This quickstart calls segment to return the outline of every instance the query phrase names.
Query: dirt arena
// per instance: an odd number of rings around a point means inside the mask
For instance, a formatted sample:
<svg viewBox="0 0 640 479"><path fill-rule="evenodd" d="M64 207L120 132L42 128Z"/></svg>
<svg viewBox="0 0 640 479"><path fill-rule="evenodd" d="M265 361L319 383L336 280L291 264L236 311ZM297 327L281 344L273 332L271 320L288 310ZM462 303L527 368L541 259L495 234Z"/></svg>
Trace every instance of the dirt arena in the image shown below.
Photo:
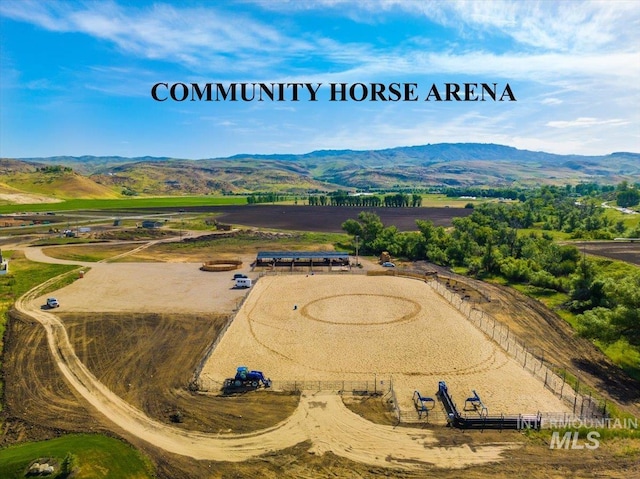
<svg viewBox="0 0 640 479"><path fill-rule="evenodd" d="M239 364L261 370L273 380L276 387L279 381L325 380L330 381L377 380L382 385L392 378L401 409L412 409L412 392L417 389L424 395L434 396L440 379L446 381L455 402L462 408L467 397L476 389L491 414L508 414L569 411L564 404L442 298L425 282L407 278L352 275L294 275L290 276L267 276L259 279L233 322L203 369L203 378L222 382Z"/></svg>

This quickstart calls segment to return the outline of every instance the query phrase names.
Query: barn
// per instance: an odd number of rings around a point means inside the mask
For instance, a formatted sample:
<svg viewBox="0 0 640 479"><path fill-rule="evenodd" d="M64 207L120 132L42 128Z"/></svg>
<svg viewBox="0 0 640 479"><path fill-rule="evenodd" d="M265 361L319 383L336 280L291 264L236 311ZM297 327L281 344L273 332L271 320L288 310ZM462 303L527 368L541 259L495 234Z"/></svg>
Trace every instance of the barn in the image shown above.
<svg viewBox="0 0 640 479"><path fill-rule="evenodd" d="M309 268L310 272L315 268L348 268L350 265L350 257L348 252L330 251L259 251L257 255L255 266L265 268L275 269L279 267L288 268L292 270L294 267L299 268Z"/></svg>

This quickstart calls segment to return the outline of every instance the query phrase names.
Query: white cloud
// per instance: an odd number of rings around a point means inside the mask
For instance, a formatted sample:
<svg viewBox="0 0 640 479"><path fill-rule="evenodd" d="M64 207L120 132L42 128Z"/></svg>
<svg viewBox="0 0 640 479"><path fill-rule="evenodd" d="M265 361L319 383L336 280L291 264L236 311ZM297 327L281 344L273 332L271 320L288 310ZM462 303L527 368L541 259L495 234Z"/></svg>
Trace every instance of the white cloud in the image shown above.
<svg viewBox="0 0 640 479"><path fill-rule="evenodd" d="M409 45L396 45L389 49L377 48L364 42L342 42L326 37L303 38L299 35L290 35L261 20L254 19L245 12L231 14L219 9L194 7L180 8L160 3L147 8L124 7L112 2L94 2L82 5L59 2L0 2L0 13L11 18L36 24L49 30L81 32L113 43L130 55L178 63L202 74L214 72L226 77L250 76L252 81L280 76L324 74L326 82L331 77L344 81L384 81L383 77L415 75L417 71L432 74L465 74L559 84L585 78L589 90L595 82L637 88L640 75L639 30L627 26L640 22L640 9L630 9L628 2L581 2L579 6L574 2L551 2L540 4L533 2L411 2L395 0L374 0L359 2L326 0L314 2L257 2L266 8L306 9L335 7L336 16L348 11L377 11L394 9L425 16L444 24L471 26L478 31L498 29L514 37L523 36L522 44L538 46L548 44L549 51L507 51L499 54L484 51L479 44L462 51L433 51L414 41ZM603 38L593 42L592 47L613 44L618 49L593 51L580 55L562 45L579 39L580 35ZM311 66L300 69L299 58L305 58L310 66L313 59L321 60L323 73ZM624 40L630 35L635 36L635 44Z"/></svg>
<svg viewBox="0 0 640 479"><path fill-rule="evenodd" d="M127 53L152 59L162 59L186 65L203 67L212 70L220 69L248 71L255 66L254 58L260 56L263 68L267 63L278 64L284 62L290 55L313 50L312 46L303 40L288 37L269 25L239 13L230 14L213 8L181 8L160 4L144 9L120 6L111 2L92 2L83 6L58 2L20 2L2 1L0 5L0 14L16 20L28 22L49 30L61 32L79 32L112 42ZM230 57L240 61L229 61Z"/></svg>
<svg viewBox="0 0 640 479"><path fill-rule="evenodd" d="M510 37L521 44L551 51L572 52L585 52L605 50L636 51L640 37L640 10L635 0L606 1L602 0L542 1L526 0L428 0L419 1L395 0L370 0L364 1L342 0L287 1L255 0L251 2L264 8L285 13L303 10L331 10L336 14L369 24L374 17L378 23L383 23L387 14L393 11L400 11L415 17L424 16L441 25L457 29L462 37L470 29L478 33L500 34Z"/></svg>
<svg viewBox="0 0 640 479"><path fill-rule="evenodd" d="M609 126L617 126L630 124L629 122L621 119L614 119L602 120L595 118L585 117L581 117L574 120L566 121L549 121L545 125L554 128L573 128L578 127L578 128L598 126L606 125Z"/></svg>

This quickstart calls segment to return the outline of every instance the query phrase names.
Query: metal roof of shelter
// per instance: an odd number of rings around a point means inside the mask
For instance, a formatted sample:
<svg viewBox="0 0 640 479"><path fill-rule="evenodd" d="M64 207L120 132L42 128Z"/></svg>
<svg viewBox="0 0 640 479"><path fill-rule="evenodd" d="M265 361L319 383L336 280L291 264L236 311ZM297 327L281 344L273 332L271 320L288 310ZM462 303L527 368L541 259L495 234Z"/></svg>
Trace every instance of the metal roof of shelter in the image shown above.
<svg viewBox="0 0 640 479"><path fill-rule="evenodd" d="M284 259L316 259L320 258L325 259L349 259L349 252L323 251L318 251L314 252L306 251L262 251L257 253L257 260Z"/></svg>

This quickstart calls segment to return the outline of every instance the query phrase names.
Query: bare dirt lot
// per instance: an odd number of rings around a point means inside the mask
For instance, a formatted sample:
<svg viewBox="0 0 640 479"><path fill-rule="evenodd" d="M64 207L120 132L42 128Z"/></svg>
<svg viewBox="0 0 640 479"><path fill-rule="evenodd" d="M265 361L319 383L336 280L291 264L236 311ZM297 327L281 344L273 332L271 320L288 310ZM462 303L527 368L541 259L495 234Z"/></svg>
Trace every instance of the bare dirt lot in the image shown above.
<svg viewBox="0 0 640 479"><path fill-rule="evenodd" d="M231 313L246 292L245 290L235 289L232 279L234 273L241 272L254 276L247 267L232 272L222 273L204 272L200 270L201 263L97 263L92 265L82 281L77 281L55 293L61 305L60 311L85 312L101 311L105 312L208 313ZM45 304L45 295L38 300Z"/></svg>
<svg viewBox="0 0 640 479"><path fill-rule="evenodd" d="M440 380L445 380L456 402L462 405L473 389L477 390L492 414L509 414L545 412L569 412L562 402L479 331L423 281L399 277L361 276L296 275L263 277L258 282L204 369L202 373L222 382L236 364L246 364L269 372L271 379L291 381L312 381L367 380L375 376L393 380L398 400L405 409L411 409L413 390L418 389L426 395L434 395Z"/></svg>

